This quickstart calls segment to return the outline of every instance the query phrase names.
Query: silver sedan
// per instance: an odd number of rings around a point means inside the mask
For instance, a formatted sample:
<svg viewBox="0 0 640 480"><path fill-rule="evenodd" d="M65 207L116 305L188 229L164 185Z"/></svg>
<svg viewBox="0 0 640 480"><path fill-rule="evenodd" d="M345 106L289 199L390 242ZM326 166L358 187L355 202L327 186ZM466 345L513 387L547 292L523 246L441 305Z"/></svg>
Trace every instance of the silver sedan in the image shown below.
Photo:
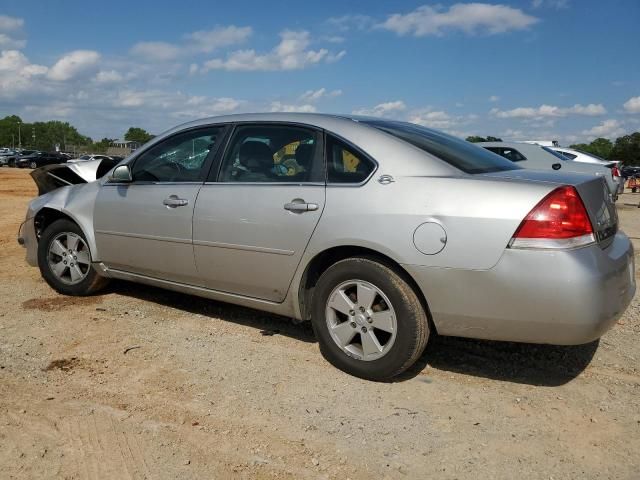
<svg viewBox="0 0 640 480"><path fill-rule="evenodd" d="M601 176L527 170L478 146L417 125L378 119L312 114L245 114L206 119L185 124L159 135L97 181L72 185L44 181L40 191L52 190L31 201L18 241L26 247L28 261L58 293L87 296L101 289L109 279L125 279L311 321L324 356L335 366L360 378L387 380L409 368L424 351L430 333L487 339L558 344L577 344L593 341L611 327L628 306L635 292L633 249L628 237L618 230L618 216Z"/></svg>

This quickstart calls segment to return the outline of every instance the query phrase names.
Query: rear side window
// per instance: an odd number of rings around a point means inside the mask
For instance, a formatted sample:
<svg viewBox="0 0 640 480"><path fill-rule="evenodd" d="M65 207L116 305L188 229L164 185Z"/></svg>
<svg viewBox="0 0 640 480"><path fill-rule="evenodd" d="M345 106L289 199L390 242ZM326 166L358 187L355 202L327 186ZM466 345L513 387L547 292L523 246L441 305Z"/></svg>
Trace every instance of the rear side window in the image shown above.
<svg viewBox="0 0 640 480"><path fill-rule="evenodd" d="M488 151L483 148L461 139L411 123L377 120L367 120L362 122L394 136L459 169L470 174L475 174L517 169L519 168L509 161Z"/></svg>
<svg viewBox="0 0 640 480"><path fill-rule="evenodd" d="M577 155L563 151L555 150L554 151L571 160L577 158Z"/></svg>
<svg viewBox="0 0 640 480"><path fill-rule="evenodd" d="M524 161L528 159L518 151L512 148L498 147L483 147L488 150L501 156L513 162Z"/></svg>
<svg viewBox="0 0 640 480"><path fill-rule="evenodd" d="M368 178L375 168L375 164L363 155L345 143L328 134L327 139L327 179L328 183L354 184L358 184L363 182Z"/></svg>

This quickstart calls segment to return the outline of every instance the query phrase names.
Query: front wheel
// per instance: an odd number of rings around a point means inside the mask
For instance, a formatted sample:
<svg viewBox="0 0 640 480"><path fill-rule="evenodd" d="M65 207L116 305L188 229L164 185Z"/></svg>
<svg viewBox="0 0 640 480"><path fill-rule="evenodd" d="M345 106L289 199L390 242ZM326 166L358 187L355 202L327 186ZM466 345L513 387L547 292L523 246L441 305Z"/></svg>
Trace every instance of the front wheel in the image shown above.
<svg viewBox="0 0 640 480"><path fill-rule="evenodd" d="M339 261L324 272L317 282L313 301L312 322L323 356L336 367L352 375L369 380L386 380L403 372L415 363L424 350L429 336L429 325L426 313L416 293L403 277L390 267L371 259L358 257Z"/></svg>
<svg viewBox="0 0 640 480"><path fill-rule="evenodd" d="M31 169L33 169L37 168L37 163L33 161L32 160L29 165Z"/></svg>
<svg viewBox="0 0 640 480"><path fill-rule="evenodd" d="M45 229L39 241L38 248L38 263L42 276L51 287L58 292L66 295L81 296L93 294L103 287L109 281L105 278L100 276L91 263L91 253L86 239L81 229L75 223L65 219L61 219L54 222Z"/></svg>

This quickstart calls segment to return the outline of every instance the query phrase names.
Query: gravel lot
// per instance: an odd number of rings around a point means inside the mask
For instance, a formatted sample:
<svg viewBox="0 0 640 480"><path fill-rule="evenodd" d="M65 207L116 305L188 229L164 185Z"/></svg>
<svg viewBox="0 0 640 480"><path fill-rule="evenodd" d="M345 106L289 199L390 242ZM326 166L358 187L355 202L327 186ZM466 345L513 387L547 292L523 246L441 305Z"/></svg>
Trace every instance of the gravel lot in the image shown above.
<svg viewBox="0 0 640 480"><path fill-rule="evenodd" d="M103 295L87 298L62 297L53 292L24 261L24 251L16 244L16 232L35 189L27 171L0 168L0 299L0 478L341 478L545 478L640 478L640 310L637 298L616 327L596 343L575 347L554 347L434 337L418 366L394 383L365 382L342 373L323 361L309 326L259 312L128 283L114 283ZM618 204L623 230L640 241L640 209L636 208L640 195L625 194Z"/></svg>

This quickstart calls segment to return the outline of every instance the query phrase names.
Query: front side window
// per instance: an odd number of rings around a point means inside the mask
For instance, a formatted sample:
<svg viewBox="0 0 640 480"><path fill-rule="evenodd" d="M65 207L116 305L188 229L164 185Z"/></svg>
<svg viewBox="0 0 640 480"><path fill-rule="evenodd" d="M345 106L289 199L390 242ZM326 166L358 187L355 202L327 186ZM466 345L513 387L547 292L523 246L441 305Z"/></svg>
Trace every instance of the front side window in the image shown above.
<svg viewBox="0 0 640 480"><path fill-rule="evenodd" d="M192 182L201 180L206 160L222 136L224 128L220 126L188 131L177 134L155 145L138 157L133 164L132 175L134 181L167 182Z"/></svg>
<svg viewBox="0 0 640 480"><path fill-rule="evenodd" d="M343 142L334 137L327 135L327 179L328 183L344 183L359 184L366 180L375 168L375 165L363 155Z"/></svg>
<svg viewBox="0 0 640 480"><path fill-rule="evenodd" d="M228 148L221 166L220 182L280 183L287 182L292 183L322 181L322 169L320 139L319 133L309 129L285 125L253 126L238 126Z"/></svg>

